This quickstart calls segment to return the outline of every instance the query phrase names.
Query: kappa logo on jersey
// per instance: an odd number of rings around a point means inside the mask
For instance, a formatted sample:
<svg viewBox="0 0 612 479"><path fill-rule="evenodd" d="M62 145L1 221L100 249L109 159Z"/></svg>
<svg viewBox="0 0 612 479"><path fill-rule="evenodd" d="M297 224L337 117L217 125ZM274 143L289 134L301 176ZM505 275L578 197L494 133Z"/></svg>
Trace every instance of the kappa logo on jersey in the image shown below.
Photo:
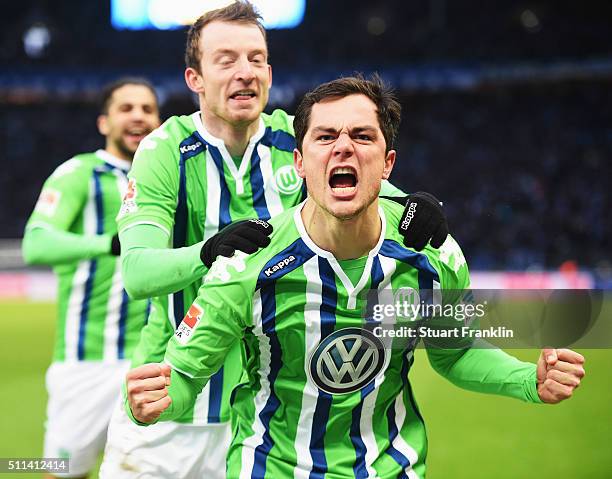
<svg viewBox="0 0 612 479"><path fill-rule="evenodd" d="M309 371L310 377L319 389L331 394L343 394L358 391L370 383L382 371L385 360L385 352L383 343L369 331L361 328L345 328L335 332L328 336L321 342L310 358Z"/></svg>
<svg viewBox="0 0 612 479"><path fill-rule="evenodd" d="M184 154L195 151L202 147L202 142L199 141L193 144L184 145L179 148L181 154Z"/></svg>
<svg viewBox="0 0 612 479"><path fill-rule="evenodd" d="M126 192L124 196L120 211L119 210L118 218L120 218L127 214L136 212L139 209L135 201L137 194L136 180L134 178L130 178L128 183Z"/></svg>
<svg viewBox="0 0 612 479"><path fill-rule="evenodd" d="M295 256L291 255L290 256L283 259L278 262L272 266L264 270L264 274L268 277L272 276L275 273L283 269L294 261L296 260Z"/></svg>
<svg viewBox="0 0 612 479"><path fill-rule="evenodd" d="M61 195L60 191L49 188L45 188L41 193L35 207L36 211L49 217L54 216L60 201Z"/></svg>
<svg viewBox="0 0 612 479"><path fill-rule="evenodd" d="M302 179L298 175L293 165L285 165L275 172L274 183L278 192L285 194L290 194L299 190L302 185Z"/></svg>
<svg viewBox="0 0 612 479"><path fill-rule="evenodd" d="M196 327L203 315L203 311L198 304L194 303L193 302L183 320L175 332L175 336L179 342L184 345L188 342L193 335Z"/></svg>

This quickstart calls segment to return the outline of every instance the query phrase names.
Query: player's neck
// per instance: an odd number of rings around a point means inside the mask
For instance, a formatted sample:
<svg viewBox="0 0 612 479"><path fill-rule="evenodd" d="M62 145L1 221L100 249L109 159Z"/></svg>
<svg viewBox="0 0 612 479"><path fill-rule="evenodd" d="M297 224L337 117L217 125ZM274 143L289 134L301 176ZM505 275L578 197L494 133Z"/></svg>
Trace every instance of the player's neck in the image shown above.
<svg viewBox="0 0 612 479"><path fill-rule="evenodd" d="M382 227L378 209L378 201L375 201L355 217L347 220L338 219L322 208L309 198L301 211L301 215L306 231L314 243L321 248L332 253L338 260L355 259L367 255L376 245L380 237Z"/></svg>
<svg viewBox="0 0 612 479"><path fill-rule="evenodd" d="M222 140L231 156L235 157L243 155L252 137L257 131L259 127L259 118L254 122L237 125L229 123L225 121L209 112L205 108L201 108L201 114L202 122L206 130L215 137Z"/></svg>

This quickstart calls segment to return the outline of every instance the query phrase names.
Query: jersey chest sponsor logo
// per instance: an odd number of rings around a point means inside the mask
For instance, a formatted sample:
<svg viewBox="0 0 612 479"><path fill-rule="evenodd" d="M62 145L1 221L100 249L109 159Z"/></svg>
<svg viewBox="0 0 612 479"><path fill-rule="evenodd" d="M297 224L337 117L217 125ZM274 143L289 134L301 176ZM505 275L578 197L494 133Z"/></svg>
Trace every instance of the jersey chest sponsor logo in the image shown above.
<svg viewBox="0 0 612 479"><path fill-rule="evenodd" d="M188 342L193 335L196 327L202 318L203 310L194 302L189 309L183 320L175 332L175 337L177 338L178 342L184 345Z"/></svg>
<svg viewBox="0 0 612 479"><path fill-rule="evenodd" d="M264 274L268 277L269 277L278 271L282 270L283 269L297 259L294 257L296 256L290 255L272 266L264 270Z"/></svg>
<svg viewBox="0 0 612 479"><path fill-rule="evenodd" d="M309 375L318 388L330 394L343 394L358 391L367 385L382 371L385 361L385 352L383 343L369 331L361 328L344 328L333 333L322 340L310 358L309 367Z"/></svg>
<svg viewBox="0 0 612 479"><path fill-rule="evenodd" d="M294 193L300 189L302 185L302 179L298 175L293 165L285 165L276 171L274 178L274 183L278 192L285 194L290 194Z"/></svg>

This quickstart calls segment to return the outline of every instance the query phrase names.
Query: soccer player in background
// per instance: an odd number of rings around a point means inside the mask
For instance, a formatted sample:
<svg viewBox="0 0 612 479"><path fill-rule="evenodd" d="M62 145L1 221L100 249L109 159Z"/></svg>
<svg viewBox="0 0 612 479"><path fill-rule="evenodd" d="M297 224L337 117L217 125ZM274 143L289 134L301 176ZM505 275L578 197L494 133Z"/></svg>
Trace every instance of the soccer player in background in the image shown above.
<svg viewBox="0 0 612 479"><path fill-rule="evenodd" d="M291 116L279 109L269 115L264 112L273 75L268 61L265 31L259 22L260 17L248 2L236 2L230 6L207 13L197 20L187 35L185 81L198 96L201 110L191 115L171 118L142 142L130 173L130 189L118 218L122 248L124 281L129 294L137 298L154 297L152 311L133 358L133 367L162 360L169 340L196 296L203 277L218 254L229 256L237 249L250 253L267 244L272 228L264 221L301 202L304 192L303 184L293 168L294 135ZM196 402L173 421L142 429L134 425L121 407L112 416L104 461L100 472L101 478L134 477L145 474L163 477L224 477L225 459L231 435L229 424L229 398L243 371L239 348L235 347L228 356L226 364L199 394ZM445 219L438 204L419 200L415 216L410 222L412 240L421 248L431 239L438 247L447 235ZM405 196L385 181L385 195ZM257 217L257 222L245 221L226 226L233 221Z"/></svg>
<svg viewBox="0 0 612 479"><path fill-rule="evenodd" d="M26 264L52 265L58 278L58 316L53 361L45 377L49 396L43 457L70 458L70 470L66 477L84 477L92 469L104 447L109 419L132 352L148 314L148 302L144 300L130 300L123 286L119 258L120 248L115 220L128 184L127 174L134 154L141 140L160 124L157 97L152 85L147 80L136 78L122 78L106 87L102 95L102 106L97 122L98 130L105 138L105 147L94 152L77 155L59 166L46 181L24 233L23 254Z"/></svg>
<svg viewBox="0 0 612 479"><path fill-rule="evenodd" d="M208 382L238 343L242 345L247 372L233 394L233 437L227 460L227 476L269 478L306 477L424 477L427 445L424 423L414 401L408 377L415 344L398 337L385 345L372 333L375 323L367 316L369 296L362 293L375 290L376 302L384 302L384 296L407 287L422 293L437 287L444 291L469 289L469 273L461 249L450 236L439 251L428 245L420 254L405 246L396 226L402 214L402 206L378 197L382 181L388 178L395 162L394 139L399 126L400 105L378 79L346 78L323 84L304 97L294 120L296 136L295 168L309 189L306 201L269 221L274 228L269 246L250 255L237 252L232 258L218 258L207 274L196 298L168 345L164 364L148 365L148 379L128 373L128 401L134 419L142 423L174 419L191 409L204 383ZM427 354L434 369L458 386L477 391L500 394L534 403L559 401L569 397L583 375L582 356L569 350L543 350L537 365L522 362L497 349L429 349Z"/></svg>

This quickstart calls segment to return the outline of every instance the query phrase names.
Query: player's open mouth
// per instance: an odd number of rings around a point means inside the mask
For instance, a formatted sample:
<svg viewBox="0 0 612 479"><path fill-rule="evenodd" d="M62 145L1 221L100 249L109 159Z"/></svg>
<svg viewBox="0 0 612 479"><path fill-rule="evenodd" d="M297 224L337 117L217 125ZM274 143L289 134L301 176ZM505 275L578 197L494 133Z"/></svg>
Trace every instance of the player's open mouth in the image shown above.
<svg viewBox="0 0 612 479"><path fill-rule="evenodd" d="M126 131L126 136L131 140L139 142L148 134L149 134L151 130L140 128L133 128L135 129L130 129Z"/></svg>
<svg viewBox="0 0 612 479"><path fill-rule="evenodd" d="M332 169L329 180L329 184L334 194L345 195L349 195L355 192L358 181L356 170L352 167L348 166L336 167Z"/></svg>
<svg viewBox="0 0 612 479"><path fill-rule="evenodd" d="M254 90L246 89L244 90L240 90L235 92L230 95L230 99L241 101L249 100L256 97L257 96Z"/></svg>

